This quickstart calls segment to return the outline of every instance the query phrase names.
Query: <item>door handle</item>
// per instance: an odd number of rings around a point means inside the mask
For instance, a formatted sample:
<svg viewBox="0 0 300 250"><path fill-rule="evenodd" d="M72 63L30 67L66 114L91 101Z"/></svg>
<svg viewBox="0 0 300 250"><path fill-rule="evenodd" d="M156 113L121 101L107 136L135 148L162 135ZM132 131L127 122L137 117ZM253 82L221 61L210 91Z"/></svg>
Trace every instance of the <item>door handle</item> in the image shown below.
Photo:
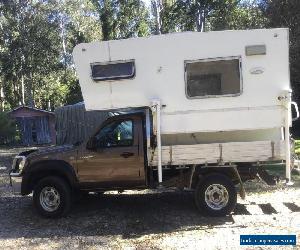
<svg viewBox="0 0 300 250"><path fill-rule="evenodd" d="M129 158L128 157L134 156L134 153L130 152L124 152L119 155L125 158Z"/></svg>

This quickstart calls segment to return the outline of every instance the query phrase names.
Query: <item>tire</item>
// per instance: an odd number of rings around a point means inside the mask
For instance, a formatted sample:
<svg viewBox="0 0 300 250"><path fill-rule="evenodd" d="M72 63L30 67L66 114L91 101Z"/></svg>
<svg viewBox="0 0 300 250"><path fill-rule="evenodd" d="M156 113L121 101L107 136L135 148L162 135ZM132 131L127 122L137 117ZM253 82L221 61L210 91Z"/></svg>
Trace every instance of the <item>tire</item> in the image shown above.
<svg viewBox="0 0 300 250"><path fill-rule="evenodd" d="M34 188L33 196L33 200L34 206L39 214L44 217L49 218L57 218L65 216L70 210L72 201L71 196L71 191L69 186L66 181L59 177L53 176L42 178Z"/></svg>
<svg viewBox="0 0 300 250"><path fill-rule="evenodd" d="M237 199L237 193L234 185L232 181L226 176L222 174L209 174L199 181L196 187L195 194L195 202L198 209L204 214L209 216L216 217L225 216L231 213L234 209L236 205Z"/></svg>

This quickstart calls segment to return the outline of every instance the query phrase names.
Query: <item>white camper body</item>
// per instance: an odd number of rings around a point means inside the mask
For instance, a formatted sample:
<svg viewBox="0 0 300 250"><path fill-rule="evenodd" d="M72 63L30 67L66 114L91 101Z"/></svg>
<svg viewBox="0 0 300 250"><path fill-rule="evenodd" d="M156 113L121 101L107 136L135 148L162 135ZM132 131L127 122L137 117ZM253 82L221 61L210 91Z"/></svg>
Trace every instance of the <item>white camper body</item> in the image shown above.
<svg viewBox="0 0 300 250"><path fill-rule="evenodd" d="M74 60L85 104L87 110L110 110L140 107L152 107L154 103L159 104L157 132L162 141L158 140L158 153L149 153L148 157L149 165L164 165L251 162L274 160L286 160L287 168L287 176L289 180L290 157L289 128L291 124L291 104L289 70L289 50L288 29L264 29L259 30L207 32L208 33L190 32L113 41L85 43L76 46L73 53Z"/></svg>

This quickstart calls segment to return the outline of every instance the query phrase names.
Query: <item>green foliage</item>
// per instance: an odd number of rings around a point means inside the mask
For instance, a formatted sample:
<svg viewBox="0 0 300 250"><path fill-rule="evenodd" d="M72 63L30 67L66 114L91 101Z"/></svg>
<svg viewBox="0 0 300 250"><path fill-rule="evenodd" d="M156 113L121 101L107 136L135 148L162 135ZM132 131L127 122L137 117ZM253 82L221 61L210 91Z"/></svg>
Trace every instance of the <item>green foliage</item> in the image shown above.
<svg viewBox="0 0 300 250"><path fill-rule="evenodd" d="M14 139L14 138L16 134L16 125L14 121L10 119L8 115L6 113L2 112L0 112L0 144L5 144L15 140Z"/></svg>
<svg viewBox="0 0 300 250"><path fill-rule="evenodd" d="M290 52L289 50L290 58L290 69L291 83L293 91L293 99L298 102L298 106L300 103L300 44L300 0L263 0L260 4L261 9L262 9L267 21L265 26L275 28L282 27L289 28ZM299 120L293 124L292 132L294 137L300 138L300 122Z"/></svg>
<svg viewBox="0 0 300 250"><path fill-rule="evenodd" d="M295 153L299 155L300 155L300 140L295 140Z"/></svg>
<svg viewBox="0 0 300 250"><path fill-rule="evenodd" d="M71 55L74 46L81 42L87 42L101 38L101 32L94 6L89 0L43 1L23 1L13 0L11 1L5 1L0 3L0 32L2 39L0 39L0 88L2 88L5 95L5 107L12 108L22 104L47 109L53 109L58 106L66 104L69 99L69 91L74 91L72 84L77 84Z"/></svg>
<svg viewBox="0 0 300 250"><path fill-rule="evenodd" d="M140 0L92 0L99 14L102 32L103 40L123 39L125 38L143 36L149 35L149 15L148 11L145 6L144 2Z"/></svg>
<svg viewBox="0 0 300 250"><path fill-rule="evenodd" d="M3 39L1 43L4 49L1 53L1 70L5 91L12 94L7 96L7 100L14 106L19 103L33 105L34 99L34 92L40 80L41 76L46 75L58 68L59 52L56 48L59 46L59 39L56 31L58 23L48 21L48 14L42 3L29 4L29 1L9 1L1 5L1 12L3 13L2 26L2 30ZM23 87L25 92L25 99L22 101L22 91Z"/></svg>
<svg viewBox="0 0 300 250"><path fill-rule="evenodd" d="M67 87L67 92L65 98L65 102L68 104L73 104L84 101L82 96L80 87L79 82L75 75L74 75L73 71L69 70L68 72L69 76L68 75L67 80L65 83Z"/></svg>
<svg viewBox="0 0 300 250"><path fill-rule="evenodd" d="M267 22L267 18L264 16L263 12L257 2L258 1L249 0L247 1L242 1L240 4L239 1L230 1L223 7L218 9L211 18L210 23L212 30L220 30L231 29L235 30L242 29L253 29L264 28Z"/></svg>
<svg viewBox="0 0 300 250"><path fill-rule="evenodd" d="M161 25L160 33L166 33L180 31L204 31L213 30L236 29L241 29L260 28L265 27L266 19L257 1L250 0L246 1L234 0L225 0L221 1L209 0L197 0L193 1L187 0L178 0L174 1L162 1L162 8L160 13ZM152 9L154 16L158 12Z"/></svg>
<svg viewBox="0 0 300 250"><path fill-rule="evenodd" d="M116 16L117 24L116 28L117 30L117 39L129 38L132 37L145 36L149 35L148 20L149 18L147 9L145 7L145 3L140 0L119 0L117 6L118 11Z"/></svg>
<svg viewBox="0 0 300 250"><path fill-rule="evenodd" d="M290 44L291 80L293 88L295 91L295 98L300 102L300 71L299 67L300 63L300 0L265 0L261 4L261 8L263 9L264 13L267 18L267 27L272 27L276 28L281 27L288 27L290 30L290 34L289 36L290 40Z"/></svg>

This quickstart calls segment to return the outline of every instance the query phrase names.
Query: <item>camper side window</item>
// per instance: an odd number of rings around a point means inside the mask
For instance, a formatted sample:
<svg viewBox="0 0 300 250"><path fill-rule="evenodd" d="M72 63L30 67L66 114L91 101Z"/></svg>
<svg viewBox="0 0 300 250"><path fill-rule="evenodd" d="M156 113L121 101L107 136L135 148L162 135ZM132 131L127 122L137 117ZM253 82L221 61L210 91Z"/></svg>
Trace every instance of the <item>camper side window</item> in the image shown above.
<svg viewBox="0 0 300 250"><path fill-rule="evenodd" d="M91 77L96 81L115 80L133 78L135 75L135 66L134 61L128 61L122 62L116 61L118 62L100 63L95 63L91 64Z"/></svg>
<svg viewBox="0 0 300 250"><path fill-rule="evenodd" d="M239 58L229 59L208 60L190 61L185 61L186 87L186 93L188 98L197 98L223 96L229 95L227 96L237 95L241 93L240 63Z"/></svg>

